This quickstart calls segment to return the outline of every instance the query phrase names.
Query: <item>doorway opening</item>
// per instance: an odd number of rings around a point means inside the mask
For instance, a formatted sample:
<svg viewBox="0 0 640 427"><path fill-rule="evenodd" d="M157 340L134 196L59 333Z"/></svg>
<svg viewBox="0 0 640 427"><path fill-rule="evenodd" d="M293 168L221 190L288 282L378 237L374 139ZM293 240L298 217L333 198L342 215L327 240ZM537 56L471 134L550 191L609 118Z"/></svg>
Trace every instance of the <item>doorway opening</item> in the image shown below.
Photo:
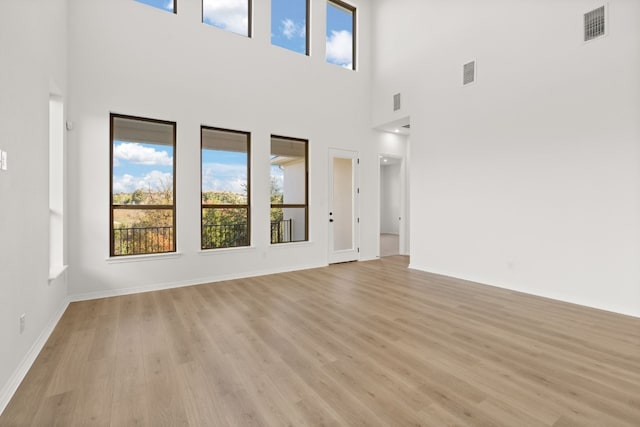
<svg viewBox="0 0 640 427"><path fill-rule="evenodd" d="M404 188L403 177L403 158L379 153L380 201L380 257L390 256L403 254L403 221Z"/></svg>

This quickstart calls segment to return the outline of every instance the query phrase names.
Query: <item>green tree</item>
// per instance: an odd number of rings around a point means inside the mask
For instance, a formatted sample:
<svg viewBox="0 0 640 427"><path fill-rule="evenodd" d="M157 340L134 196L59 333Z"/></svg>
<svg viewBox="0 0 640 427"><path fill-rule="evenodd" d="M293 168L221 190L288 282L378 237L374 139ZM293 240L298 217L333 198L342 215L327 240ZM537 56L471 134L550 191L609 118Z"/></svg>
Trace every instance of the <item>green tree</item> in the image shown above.
<svg viewBox="0 0 640 427"><path fill-rule="evenodd" d="M145 197L144 192L144 191L140 189L136 189L132 194L131 197L131 201L136 204L139 204L143 202Z"/></svg>
<svg viewBox="0 0 640 427"><path fill-rule="evenodd" d="M215 191L203 192L202 196L203 204L209 206L203 207L202 216L202 247L206 249L228 247L245 246L249 244L248 227L248 215L246 187L244 193L239 193L224 191Z"/></svg>
<svg viewBox="0 0 640 427"><path fill-rule="evenodd" d="M274 204L283 203L283 191L279 184L277 179L276 177L272 175L271 178L271 185L270 194L271 204Z"/></svg>
<svg viewBox="0 0 640 427"><path fill-rule="evenodd" d="M283 204L283 192L280 186L276 177L272 175L271 178L271 184L270 199L272 205ZM282 208L277 208L272 207L270 210L270 220L272 224L281 222L283 219L283 212Z"/></svg>

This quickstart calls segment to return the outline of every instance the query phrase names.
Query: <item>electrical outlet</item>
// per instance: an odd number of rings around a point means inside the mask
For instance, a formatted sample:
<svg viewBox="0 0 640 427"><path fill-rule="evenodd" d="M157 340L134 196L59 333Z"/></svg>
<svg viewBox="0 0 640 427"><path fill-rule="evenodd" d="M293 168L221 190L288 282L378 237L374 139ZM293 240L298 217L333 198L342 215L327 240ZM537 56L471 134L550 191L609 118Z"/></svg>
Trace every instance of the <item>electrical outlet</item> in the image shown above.
<svg viewBox="0 0 640 427"><path fill-rule="evenodd" d="M26 314L22 314L20 317L20 332L22 335L23 331L24 333L25 327Z"/></svg>

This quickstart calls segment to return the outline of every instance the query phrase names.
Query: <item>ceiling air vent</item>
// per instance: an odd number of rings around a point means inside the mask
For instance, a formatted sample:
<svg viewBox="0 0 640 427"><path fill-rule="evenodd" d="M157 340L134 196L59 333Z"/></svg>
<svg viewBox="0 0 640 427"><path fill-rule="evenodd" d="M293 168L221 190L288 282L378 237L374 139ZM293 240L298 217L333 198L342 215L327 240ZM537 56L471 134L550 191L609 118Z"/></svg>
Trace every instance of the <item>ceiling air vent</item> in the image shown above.
<svg viewBox="0 0 640 427"><path fill-rule="evenodd" d="M410 129L410 124L405 124L407 125L403 125L402 127L408 129Z"/></svg>
<svg viewBox="0 0 640 427"><path fill-rule="evenodd" d="M602 6L589 12L584 14L584 42L589 41L605 35L605 6Z"/></svg>
<svg viewBox="0 0 640 427"><path fill-rule="evenodd" d="M471 61L463 65L463 85L467 85L473 83L475 80L476 75L475 74L476 67L475 66L475 61Z"/></svg>
<svg viewBox="0 0 640 427"><path fill-rule="evenodd" d="M401 95L402 94L398 93L394 95L393 96L393 110L396 111L400 110L401 106Z"/></svg>

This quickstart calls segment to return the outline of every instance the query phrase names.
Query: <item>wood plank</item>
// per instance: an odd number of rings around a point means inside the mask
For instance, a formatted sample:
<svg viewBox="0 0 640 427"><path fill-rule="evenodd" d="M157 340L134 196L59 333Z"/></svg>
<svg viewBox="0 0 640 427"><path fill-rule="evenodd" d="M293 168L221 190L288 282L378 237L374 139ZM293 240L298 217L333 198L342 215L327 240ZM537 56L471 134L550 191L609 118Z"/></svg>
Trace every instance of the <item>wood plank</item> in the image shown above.
<svg viewBox="0 0 640 427"><path fill-rule="evenodd" d="M640 419L640 319L624 316L442 276L408 270L406 257L392 257L374 261L334 265L328 267L70 304L21 386L0 418L0 426L62 425L69 426L148 425L285 426L407 425L416 426L637 426Z"/></svg>

